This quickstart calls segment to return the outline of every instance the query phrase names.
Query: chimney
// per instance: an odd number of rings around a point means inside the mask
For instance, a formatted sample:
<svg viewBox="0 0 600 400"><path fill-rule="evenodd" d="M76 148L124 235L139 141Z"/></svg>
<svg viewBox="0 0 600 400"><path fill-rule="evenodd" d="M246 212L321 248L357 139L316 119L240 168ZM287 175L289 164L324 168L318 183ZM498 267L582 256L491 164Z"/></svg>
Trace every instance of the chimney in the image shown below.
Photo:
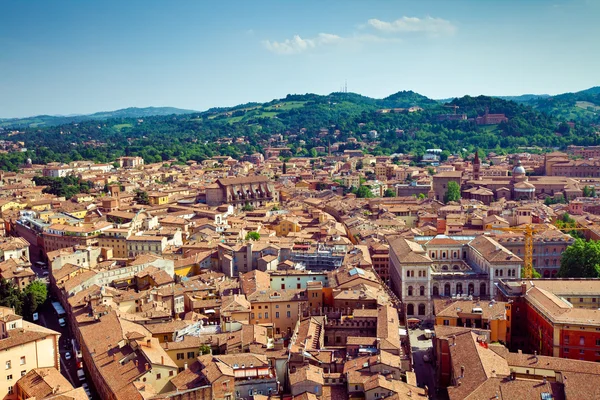
<svg viewBox="0 0 600 400"><path fill-rule="evenodd" d="M459 377L464 378L465 374L465 369L464 365L462 366L461 367L461 376Z"/></svg>
<svg viewBox="0 0 600 400"><path fill-rule="evenodd" d="M521 294L524 295L525 295L527 290L527 286L525 282L523 281L521 284Z"/></svg>
<svg viewBox="0 0 600 400"><path fill-rule="evenodd" d="M188 364L186 361L184 364L184 370L187 370L188 368Z"/></svg>
<svg viewBox="0 0 600 400"><path fill-rule="evenodd" d="M161 365L164 365L164 356L161 355Z"/></svg>
<svg viewBox="0 0 600 400"><path fill-rule="evenodd" d="M147 339L146 344L147 342L147 347L151 348L152 347L151 344L151 339Z"/></svg>
<svg viewBox="0 0 600 400"><path fill-rule="evenodd" d="M138 367L138 360L136 360L138 359L134 360L134 363L135 367Z"/></svg>
<svg viewBox="0 0 600 400"><path fill-rule="evenodd" d="M147 372L150 368L150 364L149 363L145 363L145 369Z"/></svg>
<svg viewBox="0 0 600 400"><path fill-rule="evenodd" d="M113 361L115 361L116 363L117 359L116 353L114 353L112 359L113 357Z"/></svg>
<svg viewBox="0 0 600 400"><path fill-rule="evenodd" d="M456 344L456 335L452 335L452 342L451 346L455 346Z"/></svg>

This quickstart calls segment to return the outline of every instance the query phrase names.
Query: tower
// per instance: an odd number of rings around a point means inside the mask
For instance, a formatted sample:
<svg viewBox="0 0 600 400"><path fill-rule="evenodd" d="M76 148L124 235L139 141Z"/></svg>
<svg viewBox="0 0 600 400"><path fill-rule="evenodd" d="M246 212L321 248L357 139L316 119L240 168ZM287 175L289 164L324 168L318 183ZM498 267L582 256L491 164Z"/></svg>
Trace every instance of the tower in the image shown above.
<svg viewBox="0 0 600 400"><path fill-rule="evenodd" d="M476 180L480 180L480 169L481 163L478 154L478 150L476 150L475 153L475 157L473 161L473 179Z"/></svg>

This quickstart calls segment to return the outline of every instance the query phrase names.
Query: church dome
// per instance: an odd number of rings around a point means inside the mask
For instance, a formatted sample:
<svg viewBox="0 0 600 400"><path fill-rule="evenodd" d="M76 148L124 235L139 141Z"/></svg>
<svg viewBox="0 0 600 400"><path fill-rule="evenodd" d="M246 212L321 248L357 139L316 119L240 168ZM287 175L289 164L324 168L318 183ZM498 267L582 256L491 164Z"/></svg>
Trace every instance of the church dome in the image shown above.
<svg viewBox="0 0 600 400"><path fill-rule="evenodd" d="M526 174L525 168L521 165L521 161L519 160L517 164L514 168L512 173L514 177L515 176L524 175Z"/></svg>

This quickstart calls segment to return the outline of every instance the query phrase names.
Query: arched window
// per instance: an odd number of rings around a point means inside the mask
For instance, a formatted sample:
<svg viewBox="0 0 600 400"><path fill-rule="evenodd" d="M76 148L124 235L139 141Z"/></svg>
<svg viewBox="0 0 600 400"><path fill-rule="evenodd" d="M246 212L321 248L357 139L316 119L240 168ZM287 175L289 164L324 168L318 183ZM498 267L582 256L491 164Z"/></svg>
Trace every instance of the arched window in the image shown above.
<svg viewBox="0 0 600 400"><path fill-rule="evenodd" d="M407 315L414 315L414 305L410 303L407 306Z"/></svg>
<svg viewBox="0 0 600 400"><path fill-rule="evenodd" d="M413 288L414 287L410 286L408 288L408 296L413 296Z"/></svg>
<svg viewBox="0 0 600 400"><path fill-rule="evenodd" d="M448 266L447 265L443 265L442 268L443 271L447 271L448 270Z"/></svg>
<svg viewBox="0 0 600 400"><path fill-rule="evenodd" d="M451 285L448 283L447 282L444 286L444 296L450 296L451 294Z"/></svg>
<svg viewBox="0 0 600 400"><path fill-rule="evenodd" d="M420 286L419 292L420 294L420 296L424 296L425 294L425 288L424 286Z"/></svg>
<svg viewBox="0 0 600 400"><path fill-rule="evenodd" d="M453 253L453 258L457 258L458 256L458 254L455 250Z"/></svg>
<svg viewBox="0 0 600 400"><path fill-rule="evenodd" d="M418 305L418 314L421 315L425 315L425 304L422 303Z"/></svg>
<svg viewBox="0 0 600 400"><path fill-rule="evenodd" d="M458 294L462 294L462 283L457 283L456 286L456 293Z"/></svg>
<svg viewBox="0 0 600 400"><path fill-rule="evenodd" d="M442 258L445 259L446 257L446 252L442 252Z"/></svg>
<svg viewBox="0 0 600 400"><path fill-rule="evenodd" d="M543 275L544 277L545 278L551 277L550 276L550 272L549 270L545 270Z"/></svg>
<svg viewBox="0 0 600 400"><path fill-rule="evenodd" d="M433 296L439 296L439 290L438 286L433 286Z"/></svg>
<svg viewBox="0 0 600 400"><path fill-rule="evenodd" d="M469 283L468 286L468 295L473 295L474 293L474 285L473 283Z"/></svg>
<svg viewBox="0 0 600 400"><path fill-rule="evenodd" d="M459 266L457 265L453 265L453 270L457 271L458 269L459 271Z"/></svg>
<svg viewBox="0 0 600 400"><path fill-rule="evenodd" d="M410 277L410 270L407 270L407 275L405 276Z"/></svg>
<svg viewBox="0 0 600 400"><path fill-rule="evenodd" d="M480 296L486 296L487 294L486 289L486 285L485 283L481 283L480 286L480 293L479 291Z"/></svg>

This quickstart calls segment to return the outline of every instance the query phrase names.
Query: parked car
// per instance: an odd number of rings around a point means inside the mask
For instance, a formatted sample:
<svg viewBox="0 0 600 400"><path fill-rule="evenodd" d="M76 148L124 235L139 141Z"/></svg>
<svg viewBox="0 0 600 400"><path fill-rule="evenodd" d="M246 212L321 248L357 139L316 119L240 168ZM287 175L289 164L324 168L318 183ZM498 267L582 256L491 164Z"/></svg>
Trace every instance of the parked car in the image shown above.
<svg viewBox="0 0 600 400"><path fill-rule="evenodd" d="M58 321L60 326L62 327L66 326L66 322L65 318L59 318L59 320Z"/></svg>
<svg viewBox="0 0 600 400"><path fill-rule="evenodd" d="M39 314L36 312L34 313L33 314L33 321L36 322L37 322L39 318Z"/></svg>
<svg viewBox="0 0 600 400"><path fill-rule="evenodd" d="M77 374L79 381L85 381L85 374L83 370L84 369L78 369L77 372Z"/></svg>
<svg viewBox="0 0 600 400"><path fill-rule="evenodd" d="M43 277L47 277L49 276L49 272L48 271L44 271L42 274Z"/></svg>
<svg viewBox="0 0 600 400"><path fill-rule="evenodd" d="M71 358L72 357L70 352L66 352L65 354L65 358L66 360L70 360Z"/></svg>

